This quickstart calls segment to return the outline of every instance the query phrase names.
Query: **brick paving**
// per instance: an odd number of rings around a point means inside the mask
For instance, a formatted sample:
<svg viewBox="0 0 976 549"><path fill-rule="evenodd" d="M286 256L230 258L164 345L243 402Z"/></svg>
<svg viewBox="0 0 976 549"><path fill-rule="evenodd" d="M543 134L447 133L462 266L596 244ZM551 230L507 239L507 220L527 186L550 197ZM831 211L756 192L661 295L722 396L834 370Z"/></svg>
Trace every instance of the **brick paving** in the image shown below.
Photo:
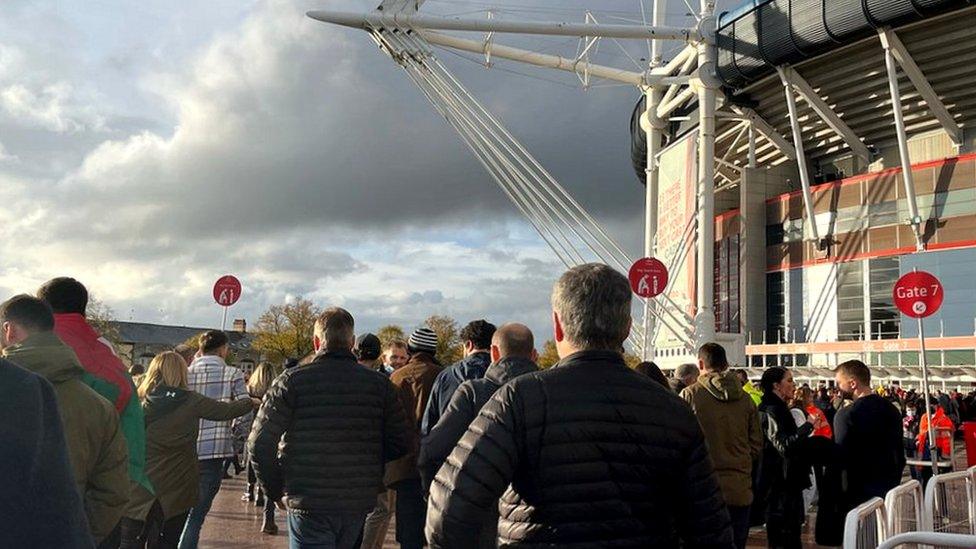
<svg viewBox="0 0 976 549"><path fill-rule="evenodd" d="M286 549L288 545L286 522L284 512L279 512L276 517L279 533L274 536L263 534L260 530L262 522L262 510L251 503L241 501L239 497L243 494L244 484L241 476L230 480L225 480L205 523L201 536L200 549ZM764 529L758 528L750 532L749 547L761 548L766 546ZM394 539L392 522L391 527L383 549L397 549L398 545ZM816 548L821 547L811 542L812 536L808 531L804 536L804 548Z"/></svg>

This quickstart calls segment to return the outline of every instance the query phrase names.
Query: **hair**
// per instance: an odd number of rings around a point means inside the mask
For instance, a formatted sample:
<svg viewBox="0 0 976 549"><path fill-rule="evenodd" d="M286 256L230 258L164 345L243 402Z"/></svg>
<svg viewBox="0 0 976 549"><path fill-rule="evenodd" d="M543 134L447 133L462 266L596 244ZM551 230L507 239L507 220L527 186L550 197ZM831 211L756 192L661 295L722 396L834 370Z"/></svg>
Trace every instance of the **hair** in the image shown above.
<svg viewBox="0 0 976 549"><path fill-rule="evenodd" d="M737 369L733 370L735 374L738 378L741 384L744 385L749 382L748 373L743 369Z"/></svg>
<svg viewBox="0 0 976 549"><path fill-rule="evenodd" d="M764 394L772 394L774 385L782 381L786 376L789 371L785 368L778 366L773 366L768 368L764 371L760 380L760 385Z"/></svg>
<svg viewBox="0 0 976 549"><path fill-rule="evenodd" d="M389 341L386 345L384 349L387 352L396 348L407 350L408 346L406 342L401 339L394 339Z"/></svg>
<svg viewBox="0 0 976 549"><path fill-rule="evenodd" d="M49 332L53 330L55 324L52 309L46 302L26 294L19 294L0 304L0 323L5 322L15 323L25 330L30 333Z"/></svg>
<svg viewBox="0 0 976 549"><path fill-rule="evenodd" d="M85 315L89 299L89 294L85 286L74 278L66 277L57 277L46 282L37 290L37 297L47 302L55 313L74 313Z"/></svg>
<svg viewBox="0 0 976 549"><path fill-rule="evenodd" d="M218 330L210 330L201 334L198 339L198 347L200 352L204 354L212 353L217 350L229 344L229 338L225 332Z"/></svg>
<svg viewBox="0 0 976 549"><path fill-rule="evenodd" d="M462 342L471 342L475 349L487 349L491 346L493 336L496 331L496 326L483 319L470 322L460 332L459 337Z"/></svg>
<svg viewBox="0 0 976 549"><path fill-rule="evenodd" d="M722 346L716 343L705 343L700 348L698 352L698 357L702 362L706 371L719 373L726 370L729 366L725 350Z"/></svg>
<svg viewBox="0 0 976 549"><path fill-rule="evenodd" d="M145 367L141 364L137 363L132 365L129 369L129 374L132 376L139 376L145 374Z"/></svg>
<svg viewBox="0 0 976 549"><path fill-rule="evenodd" d="M671 389L667 378L658 366L653 362L649 362L645 361L640 363L635 366L635 371L648 377L670 391Z"/></svg>
<svg viewBox="0 0 976 549"><path fill-rule="evenodd" d="M198 348L188 344L181 344L174 347L174 352L180 354L183 359L189 364L192 362L198 349Z"/></svg>
<svg viewBox="0 0 976 549"><path fill-rule="evenodd" d="M675 370L674 375L677 379L683 380L685 378L698 373L698 366L694 364L690 363L680 364Z"/></svg>
<svg viewBox="0 0 976 549"><path fill-rule="evenodd" d="M271 362L263 361L258 364L253 371L250 376L247 383L247 388L250 395L258 398L262 398L280 372Z"/></svg>
<svg viewBox="0 0 976 549"><path fill-rule="evenodd" d="M618 351L627 337L631 321L631 290L627 278L607 265L596 263L590 263L571 268L563 274L555 284L551 300L553 310L557 314L566 339L582 350L603 350Z"/></svg>
<svg viewBox="0 0 976 549"><path fill-rule="evenodd" d="M150 363L144 378L138 389L138 396L143 399L160 384L172 387L187 389L187 364L181 355L173 351L166 351L156 355Z"/></svg>
<svg viewBox="0 0 976 549"><path fill-rule="evenodd" d="M813 390L808 386L801 386L795 390L794 395L794 406L805 407L808 400L812 400L813 396Z"/></svg>
<svg viewBox="0 0 976 549"><path fill-rule="evenodd" d="M870 387L871 379L870 369L862 362L858 360L849 360L838 365L834 371L835 373L839 372L858 381L859 384L865 387Z"/></svg>
<svg viewBox="0 0 976 549"><path fill-rule="evenodd" d="M315 321L314 332L321 342L321 347L326 350L350 350L354 343L354 333L355 328L353 316L347 310L337 307L331 307L324 310Z"/></svg>
<svg viewBox="0 0 976 549"><path fill-rule="evenodd" d="M521 324L515 323L510 323L502 326L494 333L491 344L497 347L501 357L513 357L530 359L534 350L534 338L533 334L529 328Z"/></svg>

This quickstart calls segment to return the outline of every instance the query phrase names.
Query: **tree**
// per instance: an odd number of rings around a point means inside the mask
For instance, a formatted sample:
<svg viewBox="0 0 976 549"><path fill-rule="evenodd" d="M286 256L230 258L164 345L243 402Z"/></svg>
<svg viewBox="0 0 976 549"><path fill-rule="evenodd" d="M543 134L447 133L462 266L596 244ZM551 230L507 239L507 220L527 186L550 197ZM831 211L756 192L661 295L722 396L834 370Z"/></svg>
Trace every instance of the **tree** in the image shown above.
<svg viewBox="0 0 976 549"><path fill-rule="evenodd" d="M406 337L403 328L397 325L387 325L378 329L376 336L380 339L383 348L385 349L390 342L396 340L406 341Z"/></svg>
<svg viewBox="0 0 976 549"><path fill-rule="evenodd" d="M94 294L90 294L85 316L90 325L103 337L112 343L113 346L118 347L120 335L118 328L114 323L116 319L114 310L109 306L97 298Z"/></svg>
<svg viewBox="0 0 976 549"><path fill-rule="evenodd" d="M313 352L313 334L315 321L321 312L310 300L299 297L292 303L281 305L272 305L259 318L255 327L255 338L251 346L272 361L281 361L286 358L301 358Z"/></svg>
<svg viewBox="0 0 976 549"><path fill-rule="evenodd" d="M446 365L451 364L461 359L463 355L463 346L459 336L459 330L457 322L451 317L440 315L433 315L425 321L426 326L435 332L438 338L437 350L435 357L441 364Z"/></svg>
<svg viewBox="0 0 976 549"><path fill-rule="evenodd" d="M537 364L540 369L546 369L552 366L559 361L559 357L554 340L547 340L544 344L541 352L538 357Z"/></svg>

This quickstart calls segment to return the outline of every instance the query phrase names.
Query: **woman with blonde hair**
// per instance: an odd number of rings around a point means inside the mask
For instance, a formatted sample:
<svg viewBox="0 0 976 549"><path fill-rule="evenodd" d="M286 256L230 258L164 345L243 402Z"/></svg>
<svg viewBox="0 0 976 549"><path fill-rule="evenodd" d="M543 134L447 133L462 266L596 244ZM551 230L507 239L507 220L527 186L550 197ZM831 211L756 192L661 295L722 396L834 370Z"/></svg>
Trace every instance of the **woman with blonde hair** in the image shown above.
<svg viewBox="0 0 976 549"><path fill-rule="evenodd" d="M266 499L263 490L257 483L255 474L250 462L250 456L245 456L247 476L246 492L241 499L245 501L255 501L255 505L264 508L264 519L261 531L268 534L276 534L278 530L275 520L275 502ZM263 398L273 382L282 371L269 362L260 362L247 380L247 388L251 397L259 401ZM241 438L246 439L249 434L254 417L252 413L240 420L239 424L235 426L235 431Z"/></svg>
<svg viewBox="0 0 976 549"><path fill-rule="evenodd" d="M177 352L169 351L156 355L151 362L138 390L145 416L146 430L146 471L155 489L155 495L140 486L134 487L122 524L122 549L147 547L176 548L189 511L197 502L199 486L196 444L200 418L218 421L229 420L244 415L253 410L254 402L248 398L230 402L217 401L187 389L187 363Z"/></svg>

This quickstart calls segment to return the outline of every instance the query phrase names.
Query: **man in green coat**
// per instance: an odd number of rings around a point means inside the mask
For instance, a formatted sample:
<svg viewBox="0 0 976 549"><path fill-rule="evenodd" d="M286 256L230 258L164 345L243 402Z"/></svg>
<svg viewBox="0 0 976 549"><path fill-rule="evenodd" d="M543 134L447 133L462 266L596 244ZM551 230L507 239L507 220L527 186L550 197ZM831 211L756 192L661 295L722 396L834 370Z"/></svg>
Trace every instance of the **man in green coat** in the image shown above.
<svg viewBox="0 0 976 549"><path fill-rule="evenodd" d="M18 295L0 305L0 353L9 360L47 379L54 387L63 425L75 482L83 500L93 538L98 545L111 535L119 523L128 500L129 486L127 469L128 457L125 441L121 433L118 416L112 404L90 387L91 378L80 365L74 353L53 333L54 321L50 307L40 300L27 295Z"/></svg>

